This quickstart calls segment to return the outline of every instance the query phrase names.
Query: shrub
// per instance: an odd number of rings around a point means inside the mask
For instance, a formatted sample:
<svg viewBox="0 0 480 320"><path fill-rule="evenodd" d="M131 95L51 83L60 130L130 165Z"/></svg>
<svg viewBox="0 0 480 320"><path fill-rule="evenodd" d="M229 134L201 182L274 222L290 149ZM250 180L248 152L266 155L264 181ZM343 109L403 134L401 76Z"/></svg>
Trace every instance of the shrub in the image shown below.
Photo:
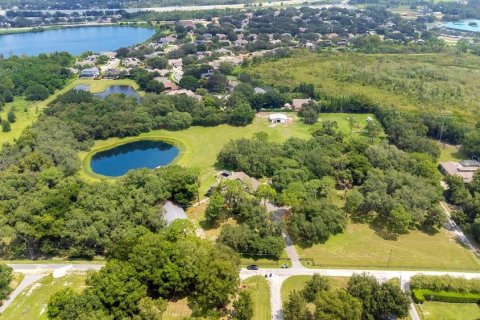
<svg viewBox="0 0 480 320"><path fill-rule="evenodd" d="M476 303L480 302L480 294L476 293L465 293L455 292L439 291L435 291L427 289L413 289L412 291L414 300L418 303L422 303L426 301L435 301L451 303Z"/></svg>
<svg viewBox="0 0 480 320"><path fill-rule="evenodd" d="M480 294L480 278L466 279L462 277L455 277L446 275L444 276L436 276L416 275L411 278L410 285L412 289L428 289L434 291L446 291L450 292L471 293L475 293Z"/></svg>

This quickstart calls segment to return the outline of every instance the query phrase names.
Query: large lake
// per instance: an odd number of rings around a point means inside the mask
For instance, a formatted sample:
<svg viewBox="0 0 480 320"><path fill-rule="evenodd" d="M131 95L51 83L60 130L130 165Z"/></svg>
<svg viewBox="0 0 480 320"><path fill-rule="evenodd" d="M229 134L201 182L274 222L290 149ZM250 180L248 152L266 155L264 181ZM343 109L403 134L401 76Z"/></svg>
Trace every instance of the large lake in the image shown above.
<svg viewBox="0 0 480 320"><path fill-rule="evenodd" d="M480 20L474 20L470 19L468 20L454 21L446 23L443 24L444 27L461 31L476 32L480 32Z"/></svg>
<svg viewBox="0 0 480 320"><path fill-rule="evenodd" d="M48 53L58 51L66 51L74 55L78 55L86 51L100 52L105 51L112 51L122 47L126 47L143 42L155 34L155 30L147 28L114 26L101 26L99 27L81 27L67 28L56 30L49 30L41 32L33 32L5 35L0 35L0 54L7 56L14 54L19 55L37 55L43 53Z"/></svg>
<svg viewBox="0 0 480 320"><path fill-rule="evenodd" d="M90 164L93 172L102 175L114 177L122 176L130 170L142 168L148 168L152 169L161 166L169 165L179 154L179 150L176 146L160 141L141 140L117 146L111 149L96 153L92 158Z"/></svg>

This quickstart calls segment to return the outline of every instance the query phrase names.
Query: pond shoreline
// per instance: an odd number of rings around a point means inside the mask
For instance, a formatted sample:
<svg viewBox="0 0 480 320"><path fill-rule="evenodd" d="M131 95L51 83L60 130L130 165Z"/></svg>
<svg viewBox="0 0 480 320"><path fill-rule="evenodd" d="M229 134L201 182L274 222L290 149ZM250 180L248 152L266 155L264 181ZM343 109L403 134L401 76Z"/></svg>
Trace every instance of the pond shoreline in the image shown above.
<svg viewBox="0 0 480 320"><path fill-rule="evenodd" d="M149 41L156 35L157 29L145 25L123 24L78 24L80 25L55 26L39 29L37 28L9 30L4 29L0 31L0 43L1 53L5 56L20 55L35 56L44 53L58 52L65 51L73 55L79 55L86 51L100 52L117 50L118 48L136 45Z"/></svg>
<svg viewBox="0 0 480 320"><path fill-rule="evenodd" d="M117 176L110 176L104 175L94 172L94 171L91 165L92 159L96 154L110 150L118 147L124 145L136 142L145 141L152 141L163 142L172 145L178 149L178 153L168 165L174 165L178 163L183 157L186 152L187 148L185 144L181 141L176 139L160 136L154 137L149 137L135 136L137 137L115 138L111 138L115 140L99 147L92 147L85 155L80 155L80 159L82 163L82 168L84 173L91 178L93 178L98 181L99 180L109 180L114 181L120 179L125 175ZM106 142L108 140L103 140Z"/></svg>

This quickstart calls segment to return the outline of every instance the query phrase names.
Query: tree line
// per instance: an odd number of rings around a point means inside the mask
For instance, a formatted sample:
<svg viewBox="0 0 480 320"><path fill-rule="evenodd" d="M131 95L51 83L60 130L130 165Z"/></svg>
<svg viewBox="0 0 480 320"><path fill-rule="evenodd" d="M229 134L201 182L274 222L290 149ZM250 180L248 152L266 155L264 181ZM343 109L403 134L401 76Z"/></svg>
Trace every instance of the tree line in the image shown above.
<svg viewBox="0 0 480 320"><path fill-rule="evenodd" d="M373 277L366 274L354 274L349 280L346 288L342 289L332 290L329 278L314 274L312 278L306 282L304 288L300 291L293 291L289 296L284 308L283 313L285 320L303 320L307 319L316 320L330 319L345 320L360 320L375 319L398 318L407 317L410 303L410 301L407 294L401 291L400 287L392 280L381 284Z"/></svg>

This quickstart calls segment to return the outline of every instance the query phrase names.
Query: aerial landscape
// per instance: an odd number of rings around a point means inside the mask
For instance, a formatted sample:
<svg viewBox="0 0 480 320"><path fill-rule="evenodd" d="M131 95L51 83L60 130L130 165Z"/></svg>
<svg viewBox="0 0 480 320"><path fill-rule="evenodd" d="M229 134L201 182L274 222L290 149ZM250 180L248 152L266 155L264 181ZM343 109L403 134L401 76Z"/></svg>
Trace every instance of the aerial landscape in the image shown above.
<svg viewBox="0 0 480 320"><path fill-rule="evenodd" d="M172 320L195 319L276 320L480 320L480 0L192 0L0 0L0 319L107 320Z"/></svg>

